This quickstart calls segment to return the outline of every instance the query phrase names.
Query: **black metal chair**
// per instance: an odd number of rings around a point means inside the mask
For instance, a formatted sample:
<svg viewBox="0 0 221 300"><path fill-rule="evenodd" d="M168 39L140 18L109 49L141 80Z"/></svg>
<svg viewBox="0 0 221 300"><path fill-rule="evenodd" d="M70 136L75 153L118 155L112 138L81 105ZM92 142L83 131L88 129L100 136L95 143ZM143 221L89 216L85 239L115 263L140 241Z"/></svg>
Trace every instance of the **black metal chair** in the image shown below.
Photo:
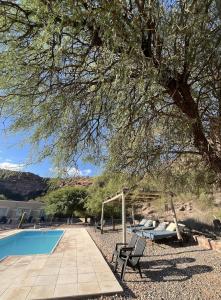
<svg viewBox="0 0 221 300"><path fill-rule="evenodd" d="M213 222L214 227L215 231L220 231L221 229L221 221L218 219L214 219Z"/></svg>
<svg viewBox="0 0 221 300"><path fill-rule="evenodd" d="M101 222L95 222L94 228L95 232L98 230L102 231L100 230L102 230ZM104 226L106 222L104 219L103 222L103 226Z"/></svg>
<svg viewBox="0 0 221 300"><path fill-rule="evenodd" d="M132 268L134 270L138 269L139 273L142 279L142 274L140 266L140 260L143 255L146 246L146 242L143 238L139 238L137 241L137 242L133 252L133 250L127 253L128 254L124 257L119 255L116 260L115 265L114 271L116 271L118 267L118 265L121 265L122 266L121 273L121 279L124 280L124 276L126 271L126 267L128 266Z"/></svg>
<svg viewBox="0 0 221 300"><path fill-rule="evenodd" d="M117 243L113 252L111 262L115 261L114 260L115 255L117 259L118 256L127 256L128 251L130 253L134 248L136 244L138 237L135 233L134 233L131 238L130 242L128 243Z"/></svg>

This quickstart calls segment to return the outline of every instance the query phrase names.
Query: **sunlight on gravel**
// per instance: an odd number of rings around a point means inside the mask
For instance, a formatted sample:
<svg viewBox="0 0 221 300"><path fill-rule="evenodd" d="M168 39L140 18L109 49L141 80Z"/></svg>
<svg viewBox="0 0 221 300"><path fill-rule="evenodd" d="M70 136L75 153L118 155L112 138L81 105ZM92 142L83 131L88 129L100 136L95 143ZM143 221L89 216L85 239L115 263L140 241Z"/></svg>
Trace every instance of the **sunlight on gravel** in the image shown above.
<svg viewBox="0 0 221 300"><path fill-rule="evenodd" d="M107 300L120 299L157 300L212 300L221 299L221 254L211 250L206 250L194 245L181 247L163 244L151 246L147 241L145 256L142 260L141 265L144 278L140 278L139 274L128 268L125 277L125 281L123 285L118 273L116 276L124 290L124 295L120 296L118 295L106 297L101 297L98 299ZM116 243L121 241L121 232L108 230L102 236L100 232L95 232L93 228L89 228L88 231L108 262L110 262L113 250ZM113 271L113 265L109 264Z"/></svg>

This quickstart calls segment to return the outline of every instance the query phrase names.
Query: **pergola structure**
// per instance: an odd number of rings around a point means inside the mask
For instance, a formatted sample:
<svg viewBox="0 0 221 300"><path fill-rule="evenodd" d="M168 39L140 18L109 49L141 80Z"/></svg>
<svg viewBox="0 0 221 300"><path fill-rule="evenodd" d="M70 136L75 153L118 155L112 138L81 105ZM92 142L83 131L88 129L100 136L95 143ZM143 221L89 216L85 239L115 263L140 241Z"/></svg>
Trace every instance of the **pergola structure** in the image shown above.
<svg viewBox="0 0 221 300"><path fill-rule="evenodd" d="M134 222L134 218L133 205L135 204L147 202L149 202L163 195L163 194L170 197L171 208L173 213L174 221L174 222L176 226L176 230L178 239L181 240L182 238L179 229L175 210L172 198L173 198L174 194L171 192L166 193L160 192L149 192L141 191L137 192L129 191L131 190L125 188L120 192L114 196L103 201L102 203L101 224L101 233L103 232L104 218L104 205L111 202L116 200L120 201L121 199L122 207L122 242L126 244L126 203L128 204L132 204L132 214L133 220Z"/></svg>

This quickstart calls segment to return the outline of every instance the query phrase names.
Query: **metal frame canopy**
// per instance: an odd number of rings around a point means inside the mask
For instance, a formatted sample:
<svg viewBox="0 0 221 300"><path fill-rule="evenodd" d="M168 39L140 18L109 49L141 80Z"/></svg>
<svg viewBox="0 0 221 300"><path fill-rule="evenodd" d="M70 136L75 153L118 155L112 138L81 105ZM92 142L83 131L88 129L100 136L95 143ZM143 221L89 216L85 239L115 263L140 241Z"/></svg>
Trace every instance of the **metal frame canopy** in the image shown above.
<svg viewBox="0 0 221 300"><path fill-rule="evenodd" d="M159 197L163 194L165 194L170 197L171 207L171 209L173 213L174 222L176 226L176 229L178 240L182 240L182 236L181 236L178 224L175 210L173 202L173 197L175 194L171 192L166 193L160 192L134 192L130 191L127 187L120 192L116 195L103 201L102 203L101 224L101 233L103 232L104 218L104 205L110 202L117 200L121 200L122 202L122 242L126 244L126 198L130 204L132 202L134 203L143 203L145 200L149 202L150 201Z"/></svg>
<svg viewBox="0 0 221 300"><path fill-rule="evenodd" d="M125 196L127 189L123 189L122 192L108 199L103 201L102 204L101 222L101 232L103 232L103 225L104 215L104 205L107 203L117 200L122 200L122 227L123 231L122 242L125 243L126 243L126 211Z"/></svg>

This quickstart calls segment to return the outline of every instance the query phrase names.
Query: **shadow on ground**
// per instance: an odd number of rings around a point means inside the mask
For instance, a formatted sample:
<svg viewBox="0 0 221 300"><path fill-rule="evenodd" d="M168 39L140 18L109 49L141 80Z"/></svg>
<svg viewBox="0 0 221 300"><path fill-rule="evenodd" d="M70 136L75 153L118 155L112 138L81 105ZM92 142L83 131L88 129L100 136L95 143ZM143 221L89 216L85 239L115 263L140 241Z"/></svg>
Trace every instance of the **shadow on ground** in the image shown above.
<svg viewBox="0 0 221 300"><path fill-rule="evenodd" d="M201 274L206 273L213 271L212 267L205 265L196 265L186 266L186 264L195 262L195 258L185 257L181 257L183 258L156 260L150 261L146 262L146 261L141 262L141 267L143 275L143 279L137 280L137 282L151 281L153 282L172 281L181 282L185 281L189 279L193 276L197 274ZM124 279L128 282L126 278L126 275ZM132 271L128 269L129 273Z"/></svg>

